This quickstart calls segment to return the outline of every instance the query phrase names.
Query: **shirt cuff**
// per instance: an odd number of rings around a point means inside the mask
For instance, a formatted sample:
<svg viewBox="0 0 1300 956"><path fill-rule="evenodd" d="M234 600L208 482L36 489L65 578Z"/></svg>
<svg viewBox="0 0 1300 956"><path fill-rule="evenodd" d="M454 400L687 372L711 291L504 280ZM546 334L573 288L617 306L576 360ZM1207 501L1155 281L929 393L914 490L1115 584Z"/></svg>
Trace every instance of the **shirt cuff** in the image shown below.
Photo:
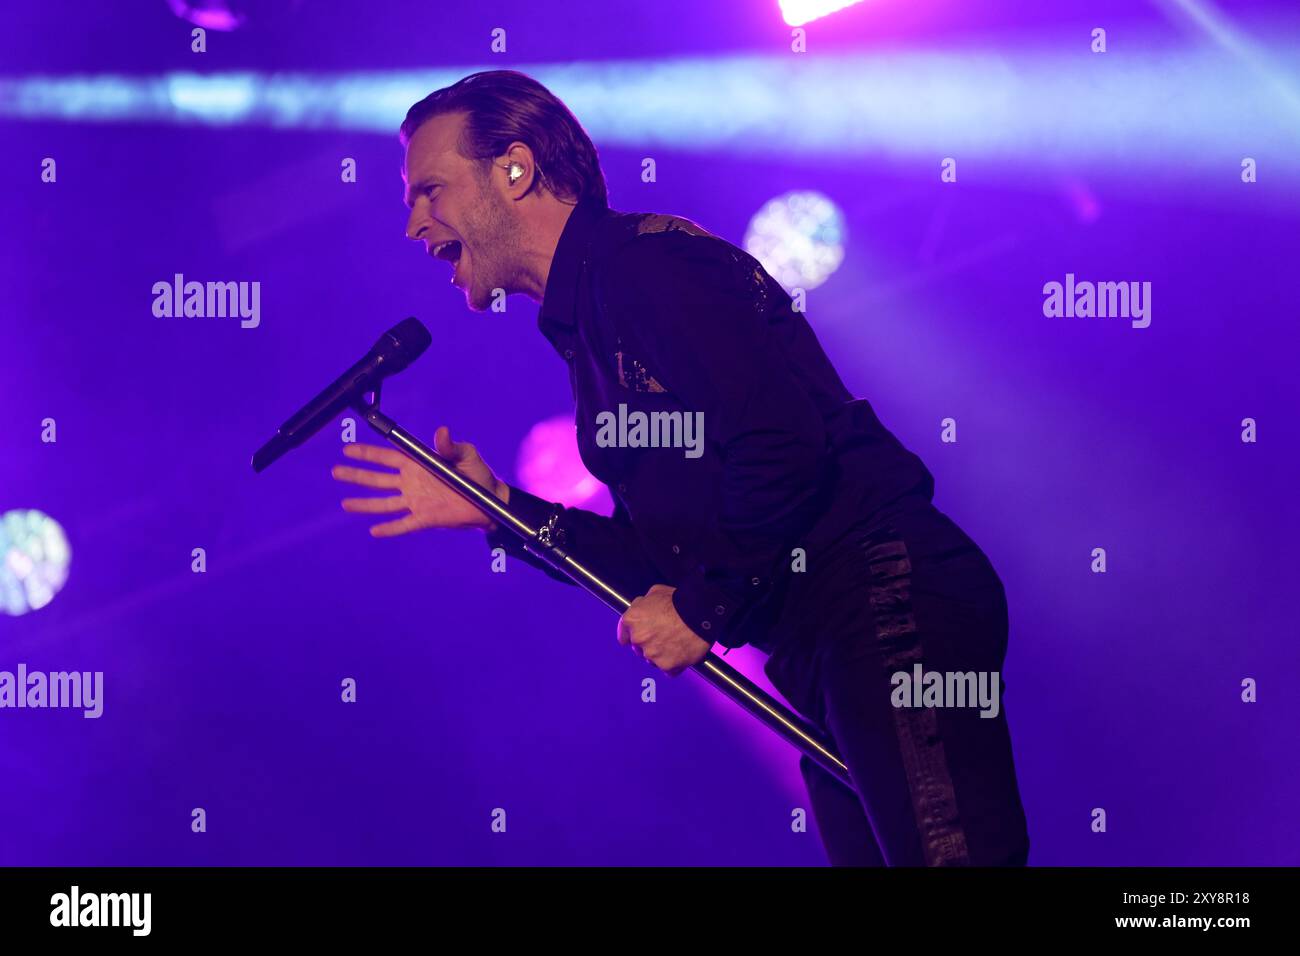
<svg viewBox="0 0 1300 956"><path fill-rule="evenodd" d="M672 600L676 611L686 625L704 640L717 643L729 649L742 646L750 640L743 632L746 612L770 588L770 582L757 575L750 575L743 585L749 593L742 591L740 582L729 582L733 587L725 587L710 579L704 571L696 571L690 575L675 589Z"/></svg>
<svg viewBox="0 0 1300 956"><path fill-rule="evenodd" d="M519 518L535 530L542 528L547 524L557 507L556 505L511 485L509 489L509 500L507 507ZM486 534L486 539L490 549L501 547L510 555L531 555L524 546L524 540L498 522L496 529Z"/></svg>

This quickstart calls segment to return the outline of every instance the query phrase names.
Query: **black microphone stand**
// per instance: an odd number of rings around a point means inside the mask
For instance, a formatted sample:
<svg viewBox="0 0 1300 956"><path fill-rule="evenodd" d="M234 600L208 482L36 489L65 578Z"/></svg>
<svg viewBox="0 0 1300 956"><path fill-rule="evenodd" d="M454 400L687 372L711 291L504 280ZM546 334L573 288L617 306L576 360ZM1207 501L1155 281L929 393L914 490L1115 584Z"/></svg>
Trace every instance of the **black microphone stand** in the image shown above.
<svg viewBox="0 0 1300 956"><path fill-rule="evenodd" d="M377 385L373 390L358 395L353 405L377 432L481 511L522 539L528 551L541 558L621 615L631 605L630 600L551 541L548 528L534 529L512 512L500 499L460 473L445 459L399 426L379 409L379 389ZM853 784L849 770L832 746L797 715L782 705L712 652L691 668L719 691L850 788Z"/></svg>

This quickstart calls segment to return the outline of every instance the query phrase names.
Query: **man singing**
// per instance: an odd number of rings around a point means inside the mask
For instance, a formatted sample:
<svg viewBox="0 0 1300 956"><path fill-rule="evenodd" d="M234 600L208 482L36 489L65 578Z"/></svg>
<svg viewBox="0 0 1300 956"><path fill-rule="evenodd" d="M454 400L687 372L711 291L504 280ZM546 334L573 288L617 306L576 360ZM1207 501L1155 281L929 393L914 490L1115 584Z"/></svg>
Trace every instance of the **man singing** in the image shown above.
<svg viewBox="0 0 1300 956"><path fill-rule="evenodd" d="M611 488L616 507L610 517L540 499L500 481L468 442L454 441L445 425L435 432L435 450L537 527L548 526L564 550L636 599L619 621L618 639L672 676L703 659L715 643L729 649L749 642L769 654L765 670L790 703L832 739L856 781L853 793L806 757L800 763L827 854L834 865L1024 865L1029 848L1004 707L916 706L895 674L1001 674L1008 632L1006 597L996 572L976 544L932 504L933 480L925 465L882 426L867 401L850 395L791 298L750 255L681 217L612 211L595 147L577 120L547 89L517 71L473 73L413 105L403 123L408 237L447 263L471 310L484 311L499 294L522 293L541 303L538 326L566 363L575 399L579 449L587 469ZM336 479L396 494L343 500L348 511L396 515L370 530L382 537L431 527L484 529L489 542L571 584L433 476L394 449L351 443L344 454L379 467L335 466ZM695 450L610 439L609 416L672 413L701 425Z"/></svg>

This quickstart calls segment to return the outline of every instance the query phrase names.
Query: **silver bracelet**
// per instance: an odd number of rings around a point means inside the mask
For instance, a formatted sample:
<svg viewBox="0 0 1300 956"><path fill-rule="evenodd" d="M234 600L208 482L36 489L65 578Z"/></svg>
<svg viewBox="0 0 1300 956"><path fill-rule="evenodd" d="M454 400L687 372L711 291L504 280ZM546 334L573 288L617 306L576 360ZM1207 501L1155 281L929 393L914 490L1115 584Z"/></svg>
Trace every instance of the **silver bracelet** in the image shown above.
<svg viewBox="0 0 1300 956"><path fill-rule="evenodd" d="M537 533L538 541L544 546L548 548L561 545L565 539L565 531L558 525L562 508L556 508L552 512L546 524L539 529Z"/></svg>

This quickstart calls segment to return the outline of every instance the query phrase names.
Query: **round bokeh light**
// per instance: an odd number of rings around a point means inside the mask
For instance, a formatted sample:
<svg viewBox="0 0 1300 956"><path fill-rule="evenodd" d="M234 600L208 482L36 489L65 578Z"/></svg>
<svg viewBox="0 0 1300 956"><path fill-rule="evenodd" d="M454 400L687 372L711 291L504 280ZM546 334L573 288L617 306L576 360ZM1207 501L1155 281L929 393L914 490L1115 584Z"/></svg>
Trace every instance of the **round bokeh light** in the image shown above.
<svg viewBox="0 0 1300 956"><path fill-rule="evenodd" d="M0 514L0 613L19 615L42 608L50 602L67 581L70 561L70 549L64 530L54 519L35 509L17 509Z"/></svg>
<svg viewBox="0 0 1300 956"><path fill-rule="evenodd" d="M765 270L788 291L798 288L809 290L821 285L843 263L846 232L843 215L834 202L824 195L813 191L793 191L769 200L751 219L744 240L746 250L762 264Z"/></svg>

